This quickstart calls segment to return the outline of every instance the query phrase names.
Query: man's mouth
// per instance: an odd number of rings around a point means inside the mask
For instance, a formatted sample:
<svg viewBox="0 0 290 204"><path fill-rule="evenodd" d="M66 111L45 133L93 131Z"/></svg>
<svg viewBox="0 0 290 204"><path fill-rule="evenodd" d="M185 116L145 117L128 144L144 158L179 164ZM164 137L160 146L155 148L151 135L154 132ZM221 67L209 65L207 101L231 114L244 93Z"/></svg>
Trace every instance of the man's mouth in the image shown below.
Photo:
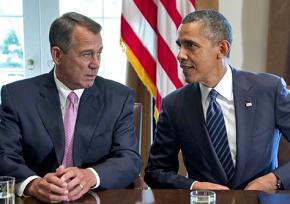
<svg viewBox="0 0 290 204"><path fill-rule="evenodd" d="M184 70L188 69L192 69L195 67L192 65L181 64L180 67Z"/></svg>
<svg viewBox="0 0 290 204"><path fill-rule="evenodd" d="M90 79L93 79L97 76L94 74L90 74L85 76Z"/></svg>

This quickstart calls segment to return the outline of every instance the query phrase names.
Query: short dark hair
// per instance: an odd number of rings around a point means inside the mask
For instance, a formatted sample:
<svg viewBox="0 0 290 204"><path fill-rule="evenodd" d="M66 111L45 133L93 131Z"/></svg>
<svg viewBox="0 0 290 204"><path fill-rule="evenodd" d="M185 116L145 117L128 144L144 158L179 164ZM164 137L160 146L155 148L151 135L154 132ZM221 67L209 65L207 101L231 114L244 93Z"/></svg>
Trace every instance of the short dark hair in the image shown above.
<svg viewBox="0 0 290 204"><path fill-rule="evenodd" d="M220 13L216 11L207 9L205 10L198 10L193 12L189 14L183 18L182 23L183 24L194 22L198 22L202 24L202 28L201 32L211 40L214 42L217 42L223 40L227 40L230 44L231 46L232 42L232 29L230 24L228 20Z"/></svg>
<svg viewBox="0 0 290 204"><path fill-rule="evenodd" d="M61 48L64 52L67 52L71 46L72 36L74 29L77 25L82 26L86 28L92 32L96 34L100 33L102 28L101 25L96 22L90 18L81 14L74 12L69 12L64 14L53 22L50 28L49 35L50 48L57 46Z"/></svg>

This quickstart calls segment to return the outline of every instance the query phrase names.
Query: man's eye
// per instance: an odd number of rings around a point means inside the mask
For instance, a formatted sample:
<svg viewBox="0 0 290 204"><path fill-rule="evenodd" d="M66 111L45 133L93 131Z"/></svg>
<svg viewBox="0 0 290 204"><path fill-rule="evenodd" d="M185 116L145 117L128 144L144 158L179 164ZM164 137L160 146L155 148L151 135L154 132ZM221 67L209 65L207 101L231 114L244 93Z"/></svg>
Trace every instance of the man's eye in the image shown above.
<svg viewBox="0 0 290 204"><path fill-rule="evenodd" d="M91 53L83 53L81 56L85 58L89 58L91 55Z"/></svg>
<svg viewBox="0 0 290 204"><path fill-rule="evenodd" d="M187 49L196 49L198 46L196 44L192 43L186 43L185 47L187 47Z"/></svg>
<svg viewBox="0 0 290 204"><path fill-rule="evenodd" d="M195 44L191 43L187 43L186 46L189 47L195 47Z"/></svg>

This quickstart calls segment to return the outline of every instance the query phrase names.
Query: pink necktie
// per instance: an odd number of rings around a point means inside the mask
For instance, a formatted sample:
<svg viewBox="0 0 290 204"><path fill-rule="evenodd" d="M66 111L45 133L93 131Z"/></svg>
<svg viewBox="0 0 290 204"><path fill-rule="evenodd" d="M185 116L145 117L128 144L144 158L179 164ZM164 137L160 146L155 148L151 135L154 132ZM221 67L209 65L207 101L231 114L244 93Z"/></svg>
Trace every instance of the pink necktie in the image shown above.
<svg viewBox="0 0 290 204"><path fill-rule="evenodd" d="M75 124L77 116L77 106L78 96L73 92L72 92L68 95L67 99L67 103L68 103L67 107L65 111L64 121L65 141L65 150L62 164L66 167L74 166L73 165L73 140Z"/></svg>

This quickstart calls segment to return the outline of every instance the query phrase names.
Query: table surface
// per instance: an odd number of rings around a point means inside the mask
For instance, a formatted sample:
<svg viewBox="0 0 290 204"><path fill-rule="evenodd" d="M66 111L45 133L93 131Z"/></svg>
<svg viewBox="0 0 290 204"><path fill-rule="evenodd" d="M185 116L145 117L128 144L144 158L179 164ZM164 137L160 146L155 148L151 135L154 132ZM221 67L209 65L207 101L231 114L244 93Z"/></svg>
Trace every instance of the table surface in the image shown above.
<svg viewBox="0 0 290 204"><path fill-rule="evenodd" d="M127 189L125 190L112 190L98 191L93 197L92 194L87 194L80 199L70 203L87 204L142 204L146 203L150 204L185 204L190 203L190 190L131 190ZM259 204L258 197L259 191L250 191L234 190L229 191L216 191L216 204ZM42 203L33 198L21 198L17 197L15 203L16 204L40 204ZM283 193L290 193L290 191L283 191Z"/></svg>

